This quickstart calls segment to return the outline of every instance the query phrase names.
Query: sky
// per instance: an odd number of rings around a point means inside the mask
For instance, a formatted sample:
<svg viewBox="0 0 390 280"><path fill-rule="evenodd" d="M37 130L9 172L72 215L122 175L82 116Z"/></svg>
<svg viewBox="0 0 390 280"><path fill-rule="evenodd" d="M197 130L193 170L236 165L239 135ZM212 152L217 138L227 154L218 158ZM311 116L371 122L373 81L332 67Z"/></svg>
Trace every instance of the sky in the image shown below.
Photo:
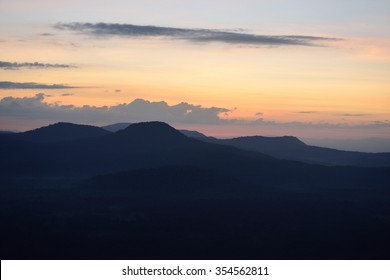
<svg viewBox="0 0 390 280"><path fill-rule="evenodd" d="M60 121L100 125L118 122L134 122L154 120L165 121L178 128L194 129L213 136L226 137L245 135L292 135L309 138L346 138L350 139L371 138L390 138L390 0L330 0L326 1L308 0L286 1L276 0L207 1L151 0L135 1L127 0L95 1L0 0L0 130L13 130L22 131Z"/></svg>

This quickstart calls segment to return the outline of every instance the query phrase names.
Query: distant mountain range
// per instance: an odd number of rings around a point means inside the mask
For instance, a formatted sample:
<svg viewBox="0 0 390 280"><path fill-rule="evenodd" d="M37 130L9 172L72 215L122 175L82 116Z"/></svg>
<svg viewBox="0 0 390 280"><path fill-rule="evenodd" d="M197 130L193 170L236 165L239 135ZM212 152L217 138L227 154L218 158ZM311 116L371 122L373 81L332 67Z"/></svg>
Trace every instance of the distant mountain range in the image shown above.
<svg viewBox="0 0 390 280"><path fill-rule="evenodd" d="M133 123L117 123L113 124L100 127L108 131L112 132L116 132L120 130L122 130L126 128Z"/></svg>
<svg viewBox="0 0 390 280"><path fill-rule="evenodd" d="M390 166L386 166L389 154L352 153L309 146L294 137L246 137L222 140L208 137L194 131L179 131L162 122L111 125L112 132L102 128L68 123L59 123L28 132L0 135L0 216L2 221L0 258L5 259L261 259L388 259L390 250L388 239L390 232ZM345 166L356 165L372 165L371 167Z"/></svg>
<svg viewBox="0 0 390 280"><path fill-rule="evenodd" d="M228 139L202 138L197 138L205 141L225 145L233 146L241 149L263 153L272 156L276 158L299 161L314 164L328 165L359 166L390 166L390 153L370 153L343 151L307 145L295 137L290 136L278 137L272 137L252 136L250 137L243 137Z"/></svg>
<svg viewBox="0 0 390 280"><path fill-rule="evenodd" d="M218 139L213 137L209 137L196 131L184 130L179 131L189 137L195 138L202 141L218 144L233 146L245 150L259 152L276 158L299 161L307 163L327 165L374 166L390 166L390 153L368 153L344 151L307 145L297 138L292 136L276 137L252 136L227 139ZM110 131L115 131L127 127L131 123L121 123L108 126ZM106 127L101 127L105 129Z"/></svg>
<svg viewBox="0 0 390 280"><path fill-rule="evenodd" d="M274 137L252 136L227 139L219 139L212 137L208 137L203 134L196 131L184 130L178 130L183 134L191 138L204 142L227 146L232 146L243 150L261 153L276 158L303 162L313 164L328 165L373 167L390 166L390 153L369 153L344 151L307 145L294 136ZM155 127L150 131L132 131L141 124L119 123L102 127L101 128L87 125L80 125L69 123L59 123L21 133L6 133L0 136L0 142L9 139L39 143L45 143L64 142L74 140L91 139L95 137L113 134L120 136L112 136L111 138L127 137L125 135L132 135L126 141L134 141L139 135L143 135L142 143L145 144L151 141L157 137L159 145L170 145L174 146L177 142L167 140L165 144L161 142L163 138L162 132ZM150 122L150 128L156 123ZM180 134L175 130L176 137ZM106 147L107 151L113 148Z"/></svg>
<svg viewBox="0 0 390 280"><path fill-rule="evenodd" d="M349 151L355 151L372 153L389 152L390 150L390 138L381 138L369 137L371 138L347 139L349 138L335 139L327 138L321 139L307 138L303 139L305 143L316 146Z"/></svg>

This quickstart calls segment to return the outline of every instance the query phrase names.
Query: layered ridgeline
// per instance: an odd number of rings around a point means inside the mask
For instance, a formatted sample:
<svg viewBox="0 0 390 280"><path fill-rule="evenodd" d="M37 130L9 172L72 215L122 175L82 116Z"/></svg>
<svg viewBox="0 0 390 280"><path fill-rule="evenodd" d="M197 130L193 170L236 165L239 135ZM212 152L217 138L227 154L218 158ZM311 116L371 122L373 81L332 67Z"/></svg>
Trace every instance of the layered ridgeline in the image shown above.
<svg viewBox="0 0 390 280"><path fill-rule="evenodd" d="M88 131L90 127L71 124L66 124L66 134L70 134L71 140L58 139L58 128L65 125L61 123L33 131L34 137L33 141L26 140L26 135L30 136L30 132L8 135L0 138L3 157L0 161L5 174L16 174L43 175L47 174L56 175L90 176L91 175L129 169L135 169L168 165L181 165L185 164L211 167L217 163L226 164L230 161L243 160L254 158L260 162L265 159L271 162L275 161L268 156L250 153L231 147L202 142L192 138L187 137L167 124L160 122L150 122L130 125L125 129L113 133L97 128L100 135L94 136ZM84 129L83 137L76 137L79 129Z"/></svg>
<svg viewBox="0 0 390 280"><path fill-rule="evenodd" d="M253 136L242 137L227 139L220 139L198 135L194 136L191 136L203 141L225 145L233 146L245 150L259 152L281 159L294 160L308 163L325 165L356 166L373 166L390 166L390 153L367 153L361 152L343 151L335 149L312 146L306 144L297 138L292 136L275 137Z"/></svg>
<svg viewBox="0 0 390 280"><path fill-rule="evenodd" d="M209 137L196 131L186 130L179 130L184 134L189 137L203 141L213 143L232 146L245 150L259 152L276 158L299 161L307 163L326 165L355 166L377 167L384 166L390 166L390 153L370 153L346 151L328 148L318 147L306 144L297 138L292 136L275 137L253 136L242 137L227 139L218 139L213 137ZM132 123L120 123L102 127L102 128L112 132L128 127Z"/></svg>
<svg viewBox="0 0 390 280"><path fill-rule="evenodd" d="M233 169L233 174L238 170L255 170L260 165L263 170L269 170L273 173L277 170L292 166L304 169L321 169L321 166L302 165L301 163L279 160L277 158L309 163L332 165L383 167L390 166L390 153L369 153L349 152L317 147L309 146L294 137L263 137L259 136L228 139L219 139L208 137L194 131L179 131L162 122L150 122L127 125L120 124L121 129L113 132L97 127L67 123L59 123L23 133L0 135L2 157L0 163L4 173L13 176L12 174L26 174L35 175L44 174L59 175L88 176L138 168L149 168L170 165L192 165L211 168L229 173Z"/></svg>
<svg viewBox="0 0 390 280"><path fill-rule="evenodd" d="M1 258L130 259L200 258L239 259L319 259L329 258L368 259L389 258L390 246L387 240L390 233L390 167L325 166L281 159L269 155L281 151L311 148L293 137L271 138L255 137L219 140L186 131L181 132L162 122L149 122L117 126L112 130L66 123L60 123L28 132L0 136L0 171L1 181L0 214L2 218Z"/></svg>

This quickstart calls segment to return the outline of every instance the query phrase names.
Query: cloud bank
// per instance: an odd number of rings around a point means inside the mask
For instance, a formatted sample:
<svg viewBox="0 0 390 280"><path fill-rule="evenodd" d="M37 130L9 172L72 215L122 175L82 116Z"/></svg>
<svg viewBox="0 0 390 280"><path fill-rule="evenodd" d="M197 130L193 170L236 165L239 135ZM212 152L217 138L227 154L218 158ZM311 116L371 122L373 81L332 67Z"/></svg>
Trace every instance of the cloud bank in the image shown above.
<svg viewBox="0 0 390 280"><path fill-rule="evenodd" d="M58 68L76 68L76 66L64 64L51 64L35 62L22 62L24 63L12 62L0 61L0 69L9 70L19 70L20 68L39 69Z"/></svg>
<svg viewBox="0 0 390 280"><path fill-rule="evenodd" d="M76 88L78 87L61 84L46 84L31 82L20 83L18 82L0 81L0 89L65 89Z"/></svg>
<svg viewBox="0 0 390 280"><path fill-rule="evenodd" d="M315 36L283 35L260 35L244 33L239 30L236 32L214 29L202 29L178 28L155 26L148 26L128 24L108 23L83 23L75 22L73 23L57 23L54 27L60 30L68 30L90 35L99 36L117 36L133 38L150 37L158 37L168 39L178 39L200 43L211 43L216 42L229 44L274 46L298 45L303 46L317 46L319 41L328 41L341 40L336 38Z"/></svg>
<svg viewBox="0 0 390 280"><path fill-rule="evenodd" d="M198 123L217 124L223 121L219 118L219 114L230 112L229 109L213 107L205 108L199 105L194 105L183 102L172 106L163 101L159 102L152 102L141 99L137 99L129 103L125 103L113 106L103 106L99 107L86 105L81 107L70 105L62 105L55 103L48 103L44 100L47 95L40 93L32 97L25 97L21 98L11 97L6 97L0 100L0 116L6 118L22 118L28 120L34 119L77 122L83 121L90 122L124 122L122 121L135 122L157 120L173 123Z"/></svg>
<svg viewBox="0 0 390 280"><path fill-rule="evenodd" d="M43 93L39 93L31 97L6 97L0 100L0 117L4 120L18 120L29 122L36 120L45 120L49 123L61 121L78 123L103 124L107 124L121 122L137 122L158 120L172 124L189 125L208 125L231 126L254 127L258 129L264 129L271 128L277 131L307 130L320 131L324 129L343 130L373 130L377 129L381 130L386 129L386 131L390 129L390 123L380 121L367 124L356 125L321 123L295 122L283 122L267 121L261 118L253 120L231 119L221 118L222 115L231 113L234 109L230 109L217 107L204 107L200 105L195 105L184 102L174 105L169 105L166 101L152 102L141 99L136 99L129 103L124 103L112 106L93 106L85 105L80 107L72 105L63 105L56 103L49 103L44 100L49 96Z"/></svg>

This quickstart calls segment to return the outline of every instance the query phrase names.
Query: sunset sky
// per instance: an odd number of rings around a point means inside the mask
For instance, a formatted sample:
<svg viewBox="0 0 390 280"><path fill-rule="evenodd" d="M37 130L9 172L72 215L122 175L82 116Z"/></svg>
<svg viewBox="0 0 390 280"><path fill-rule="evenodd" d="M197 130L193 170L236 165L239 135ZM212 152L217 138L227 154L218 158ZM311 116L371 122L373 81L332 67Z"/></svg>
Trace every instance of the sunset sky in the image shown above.
<svg viewBox="0 0 390 280"><path fill-rule="evenodd" d="M330 0L326 1L310 0L284 1L276 0L208 1L164 0L59 1L39 0L0 0L0 130L25 130L60 121L101 125L119 122L163 120L178 128L196 129L209 135L225 137L243 135L295 135L301 137L355 138L390 137L390 0Z"/></svg>

